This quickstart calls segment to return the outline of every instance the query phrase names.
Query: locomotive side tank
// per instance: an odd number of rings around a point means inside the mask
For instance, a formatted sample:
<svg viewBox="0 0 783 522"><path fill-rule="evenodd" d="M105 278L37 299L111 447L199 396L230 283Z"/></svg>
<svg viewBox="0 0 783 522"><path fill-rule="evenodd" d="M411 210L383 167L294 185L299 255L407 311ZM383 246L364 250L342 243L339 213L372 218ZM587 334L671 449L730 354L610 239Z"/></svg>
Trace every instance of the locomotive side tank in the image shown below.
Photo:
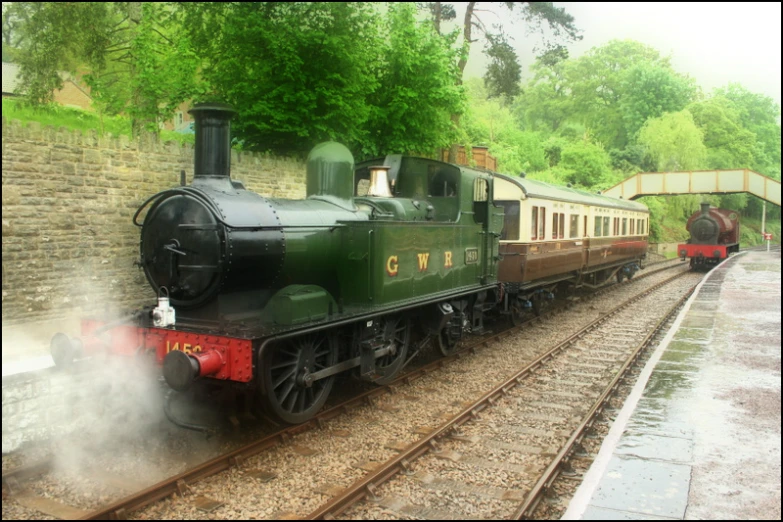
<svg viewBox="0 0 783 522"><path fill-rule="evenodd" d="M690 258L692 268L710 268L726 258L730 253L739 252L739 217L736 211L711 207L708 202L702 202L700 211L695 212L687 221L686 228L691 235L687 243L678 245L678 252L682 259Z"/></svg>

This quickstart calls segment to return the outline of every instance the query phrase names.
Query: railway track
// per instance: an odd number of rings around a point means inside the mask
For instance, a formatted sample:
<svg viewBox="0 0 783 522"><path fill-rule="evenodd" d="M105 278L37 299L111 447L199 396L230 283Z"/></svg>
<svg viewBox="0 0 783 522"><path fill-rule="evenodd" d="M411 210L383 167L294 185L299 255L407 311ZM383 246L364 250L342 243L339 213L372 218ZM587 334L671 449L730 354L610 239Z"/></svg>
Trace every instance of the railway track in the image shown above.
<svg viewBox="0 0 783 522"><path fill-rule="evenodd" d="M184 494L189 490L199 491L194 484L221 471L243 469L242 476L254 476L256 481L270 480L275 481L274 472L267 469L247 469L253 464L254 456L274 448L294 447L294 452L306 457L307 448L296 448L297 444L291 444L294 438L306 433L328 433L330 437L341 437L340 429L329 428L344 415L362 409L379 410L395 408L388 404L390 397L397 398L400 394L413 398L411 394L400 391L407 386L414 386L420 381L433 378L438 369L449 366L450 362L463 360L480 346L490 344L490 339L483 339L452 356L414 370L386 387L372 389L324 412L311 422L304 425L287 428L246 446L227 453L211 461L195 467L127 497L88 513L78 512L88 518L122 518L129 513L175 493ZM20 485L26 480L48 470L45 462L29 467L3 474L4 496L8 492L11 498L23 489ZM527 329L531 322L541 321L537 319L519 326L516 330ZM57 515L58 511L49 506L42 511ZM195 504L203 506L209 505L210 501L202 499ZM509 336L513 332L507 331L498 336ZM109 481L121 486L123 481ZM28 503L34 505L29 499L35 495L27 495ZM651 271L644 275L649 277L655 274ZM554 315L559 310L552 310L549 314ZM626 288L634 285L624 285L618 288ZM361 469L359 475L367 472ZM669 262L676 268L677 263ZM314 432L313 428L323 428Z"/></svg>
<svg viewBox="0 0 783 522"><path fill-rule="evenodd" d="M651 331L644 312L649 305L649 295L675 280L690 274L678 274L634 299L634 303L623 303L567 338L475 401L465 406L460 412L309 514L308 519L333 518L345 513L348 518L384 518L390 515L433 519L504 518L531 518L539 504L561 473L573 474L570 460L582 457L581 441L601 416L608 401L636 360L695 288L696 277L690 275L690 289L672 304ZM483 509L477 512L456 511L448 505L459 505L463 497L478 497L484 502L468 502L469 506L480 505ZM618 327L629 340L606 344L606 339L618 339ZM347 511L351 507L366 500L371 501Z"/></svg>

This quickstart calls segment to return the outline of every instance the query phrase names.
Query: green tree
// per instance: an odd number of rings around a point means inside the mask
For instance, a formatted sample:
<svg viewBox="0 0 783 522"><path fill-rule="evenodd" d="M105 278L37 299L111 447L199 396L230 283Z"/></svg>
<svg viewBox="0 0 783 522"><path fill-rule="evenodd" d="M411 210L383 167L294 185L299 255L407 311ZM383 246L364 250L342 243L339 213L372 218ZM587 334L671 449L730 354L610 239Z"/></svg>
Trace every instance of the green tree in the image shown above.
<svg viewBox="0 0 783 522"><path fill-rule="evenodd" d="M465 96L462 88L454 84L455 52L449 42L437 34L431 24L416 21L416 10L410 3L390 4L384 27L385 36L381 54L382 64L378 67L379 87L369 95L368 102L371 108L366 137L362 141L362 152L367 155L414 152L428 155L440 148L448 147L455 138L450 119L451 113L464 111Z"/></svg>
<svg viewBox="0 0 783 522"><path fill-rule="evenodd" d="M724 97L732 102L739 115L739 121L743 128L755 134L757 146L754 152L753 169L779 180L781 171L781 147L780 106L767 96L749 91L739 84L733 83L723 88L715 90L715 95Z"/></svg>
<svg viewBox="0 0 783 522"><path fill-rule="evenodd" d="M740 119L739 112L731 101L722 96L715 96L703 101L688 105L688 111L694 116L694 121L704 134L704 143L707 149L707 156L706 167L716 169L750 168L754 159L754 151L756 147L756 136L750 131L743 128Z"/></svg>
<svg viewBox="0 0 783 522"><path fill-rule="evenodd" d="M685 110L675 113L668 113L658 118L648 120L643 126L639 134L639 143L646 147L654 161L659 171L697 170L705 167L706 153L706 148L703 141L703 133L696 125L690 112Z"/></svg>
<svg viewBox="0 0 783 522"><path fill-rule="evenodd" d="M506 2L501 4L509 13L527 26L529 30L545 34L542 25L546 24L548 28L547 33L553 36L544 40L544 55L553 56L552 50L560 47L562 41L572 41L582 39L573 23L574 19L562 8L555 7L551 2ZM490 35L486 49L495 54L496 66L496 77L501 71L508 72L515 70L510 62L517 62L516 54L504 38L497 36L503 33L503 24L498 24L490 31L479 15L485 10L477 7L478 2L467 2L462 24L462 40L458 57L456 83L461 85L472 43ZM432 3L427 4L435 26L440 32L442 20L454 18L455 12L451 4ZM490 82L497 90L497 94L511 94L501 91L512 83L505 79L501 84L494 79ZM455 162L458 145L453 144L449 151L449 161ZM452 122L456 129L460 126L461 113L453 113ZM500 49L495 48L500 45Z"/></svg>
<svg viewBox="0 0 783 522"><path fill-rule="evenodd" d="M185 25L204 56L203 76L211 84L212 94L230 101L240 113L233 127L247 149L270 150L280 153L303 153L322 140L338 140L352 148L374 142L365 129L372 109L367 100L379 86L382 41L378 32L382 19L371 4L350 3L278 3L182 4Z"/></svg>
<svg viewBox="0 0 783 522"><path fill-rule="evenodd" d="M610 158L607 152L599 145L584 140L572 143L563 147L560 160L558 165L563 172L566 181L575 185L587 188L591 188L601 183L610 171Z"/></svg>
<svg viewBox="0 0 783 522"><path fill-rule="evenodd" d="M521 67L516 58L516 53L512 46L508 43L507 38L502 32L496 35L486 35L487 43L485 53L490 60L484 78L486 84L489 90L490 97L512 98L520 94Z"/></svg>
<svg viewBox="0 0 783 522"><path fill-rule="evenodd" d="M463 128L465 132L464 142L469 145L487 146L490 153L498 160L497 171L516 175L522 171L530 172L543 170L548 167L543 145L537 133L520 130L509 107L496 98L489 98L488 88L478 79L474 78L465 82L469 103L463 119Z"/></svg>
<svg viewBox="0 0 783 522"><path fill-rule="evenodd" d="M643 62L629 68L622 76L618 90L623 93L619 103L624 125L624 134L630 140L636 139L639 130L648 119L658 117L667 112L677 112L685 108L687 104L693 100L697 92L695 84L692 78L683 76L676 73L669 67L647 62Z"/></svg>
<svg viewBox="0 0 783 522"><path fill-rule="evenodd" d="M170 10L165 4L133 2L127 3L73 2L22 2L18 7L25 15L17 29L19 33L19 48L15 54L20 67L20 77L30 104L43 104L51 101L55 90L64 86L61 71L86 72L85 79L92 89L92 94L99 108L113 114L122 112L132 117L134 137L144 130L157 132L158 122L169 118L182 101L189 98L195 88L195 75L198 62L187 41L170 21Z"/></svg>
<svg viewBox="0 0 783 522"><path fill-rule="evenodd" d="M546 64L538 60L530 67L534 74L534 78L514 101L513 109L521 126L533 130L539 130L549 132L555 132L574 115L574 102L568 82L565 76L566 62L561 61L553 64Z"/></svg>
<svg viewBox="0 0 783 522"><path fill-rule="evenodd" d="M535 76L524 88L525 93L520 99L517 112L526 123L537 128L542 125L556 131L567 121L578 124L589 130L594 139L612 149L624 149L630 138L647 118L660 115L663 111L680 110L687 104L694 90L691 81L673 72L668 58L664 58L652 47L630 40L613 40L603 46L594 48L578 59L550 60L548 56L539 59L533 67Z"/></svg>

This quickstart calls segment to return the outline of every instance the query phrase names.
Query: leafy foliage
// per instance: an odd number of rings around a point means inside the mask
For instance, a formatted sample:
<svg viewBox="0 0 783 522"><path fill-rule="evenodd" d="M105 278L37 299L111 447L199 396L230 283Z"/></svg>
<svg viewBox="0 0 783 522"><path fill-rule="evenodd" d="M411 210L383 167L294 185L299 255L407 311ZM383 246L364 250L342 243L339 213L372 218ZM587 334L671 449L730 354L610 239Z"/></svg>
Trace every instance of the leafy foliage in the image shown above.
<svg viewBox="0 0 783 522"><path fill-rule="evenodd" d="M373 155L412 152L428 154L439 148L448 147L455 137L450 117L452 113L464 111L465 98L462 88L454 83L456 63L456 54L448 39L442 38L435 32L430 24L416 22L416 10L409 4L390 4L385 25L386 38L381 53L382 64L378 70L379 87L367 97L371 110L367 125L367 133L361 141L362 155Z"/></svg>
<svg viewBox="0 0 783 522"><path fill-rule="evenodd" d="M519 82L521 75L521 68L517 60L516 53L504 34L500 33L496 35L486 34L487 44L485 53L491 59L484 77L485 83L489 90L490 97L506 96L513 97L519 94L520 90Z"/></svg>
<svg viewBox="0 0 783 522"><path fill-rule="evenodd" d="M487 51L492 53L493 66L486 79L494 95L514 95L518 90L514 84L518 79L519 66L515 50L498 34L503 35L503 24L495 24L496 33L490 33L479 15L478 2L467 2L462 29L462 42L459 49L455 81L458 85L462 84L464 71L467 63L471 45L476 39L474 29L481 36L488 37ZM537 32L544 35L543 24L548 23L548 33L553 36L544 40L545 50L542 54L548 57L555 55L547 52L554 49L561 50L560 42L564 40L572 41L582 39L573 23L575 19L562 8L557 8L548 2L503 2L503 6L525 23L528 33ZM440 33L442 20L440 13L453 13L453 7L449 4L434 3L429 5L435 27ZM449 161L455 161L456 157L457 145L453 143L449 151ZM461 113L455 113L450 116L455 127L459 127Z"/></svg>
<svg viewBox="0 0 783 522"><path fill-rule="evenodd" d="M564 173L566 181L584 188L589 188L600 183L609 171L610 163L610 157L601 146L585 141L578 141L567 145L562 149L559 166Z"/></svg>
<svg viewBox="0 0 783 522"><path fill-rule="evenodd" d="M379 18L373 8L363 3L235 3L231 4L184 4L182 8L192 39L202 46L205 62L202 73L212 88L211 96L219 95L240 110L234 127L248 149L271 150L283 153L304 153L320 141L337 140L353 146L366 138L365 124L370 116L371 108L366 99L378 88L380 36L378 32ZM198 19L210 22L199 24Z"/></svg>
<svg viewBox="0 0 783 522"><path fill-rule="evenodd" d="M498 99L489 97L488 88L477 79L471 79L466 84L469 100L469 108L464 117L463 126L465 133L464 141L470 145L479 145L488 146L490 154L497 158L499 171L514 174L524 171L539 171L545 169L548 165L538 133L520 130L516 124L515 118L510 109Z"/></svg>
<svg viewBox="0 0 783 522"><path fill-rule="evenodd" d="M648 119L658 117L667 112L677 112L683 109L696 96L696 88L692 79L677 74L669 67L643 62L629 68L622 77L619 88L622 95L619 105L624 125L624 133L632 142L636 137L641 127Z"/></svg>
<svg viewBox="0 0 783 522"><path fill-rule="evenodd" d="M780 107L771 98L757 93L753 93L736 83L732 83L727 86L715 91L715 96L722 96L731 101L738 114L741 125L756 136L756 147L753 154L753 168L780 181L781 147Z"/></svg>
<svg viewBox="0 0 783 522"><path fill-rule="evenodd" d="M157 132L158 122L169 118L180 103L190 97L195 86L195 75L198 61L187 40L180 38L180 30L171 22L169 7L159 3L48 2L22 2L15 8L24 14L24 23L18 24L19 48L14 54L21 68L20 76L29 102L38 105L51 102L54 90L63 86L62 70L69 71L73 74L88 72L84 77L100 110L113 114L125 113L132 117L134 136L143 130Z"/></svg>
<svg viewBox="0 0 783 522"><path fill-rule="evenodd" d="M697 93L692 80L673 72L668 58L662 58L657 50L638 42L613 40L604 46L592 49L578 59L553 59L548 54L539 59L533 67L534 77L519 100L518 111L521 121L534 128L546 128L556 132L568 119L590 129L596 140L614 149L624 149L647 119L659 116L665 112L682 110Z"/></svg>
<svg viewBox="0 0 783 522"><path fill-rule="evenodd" d="M645 123L640 132L639 143L645 146L654 160L659 171L699 170L705 167L706 155L706 148L703 141L703 133L696 125L690 112L686 111L675 113L668 113L660 117L649 120Z"/></svg>
<svg viewBox="0 0 783 522"><path fill-rule="evenodd" d="M706 167L718 169L749 168L753 161L753 155L756 144L756 137L752 132L742 128L738 112L731 101L721 96L716 96L704 101L691 104L687 109L693 116L695 122L704 134L704 143L707 148L707 154Z"/></svg>

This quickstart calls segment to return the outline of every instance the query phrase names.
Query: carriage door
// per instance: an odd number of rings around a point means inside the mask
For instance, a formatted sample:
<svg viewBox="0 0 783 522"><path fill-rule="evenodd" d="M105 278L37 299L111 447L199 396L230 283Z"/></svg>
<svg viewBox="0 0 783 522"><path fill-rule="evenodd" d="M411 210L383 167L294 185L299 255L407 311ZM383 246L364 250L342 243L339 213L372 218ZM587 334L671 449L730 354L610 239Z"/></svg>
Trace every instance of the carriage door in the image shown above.
<svg viewBox="0 0 783 522"><path fill-rule="evenodd" d="M503 208L497 208L489 202L492 202L491 185L487 179L479 177L474 180L473 209L476 221L482 224L480 254L480 281L482 285L497 280L497 267L499 240L500 233L503 225Z"/></svg>

